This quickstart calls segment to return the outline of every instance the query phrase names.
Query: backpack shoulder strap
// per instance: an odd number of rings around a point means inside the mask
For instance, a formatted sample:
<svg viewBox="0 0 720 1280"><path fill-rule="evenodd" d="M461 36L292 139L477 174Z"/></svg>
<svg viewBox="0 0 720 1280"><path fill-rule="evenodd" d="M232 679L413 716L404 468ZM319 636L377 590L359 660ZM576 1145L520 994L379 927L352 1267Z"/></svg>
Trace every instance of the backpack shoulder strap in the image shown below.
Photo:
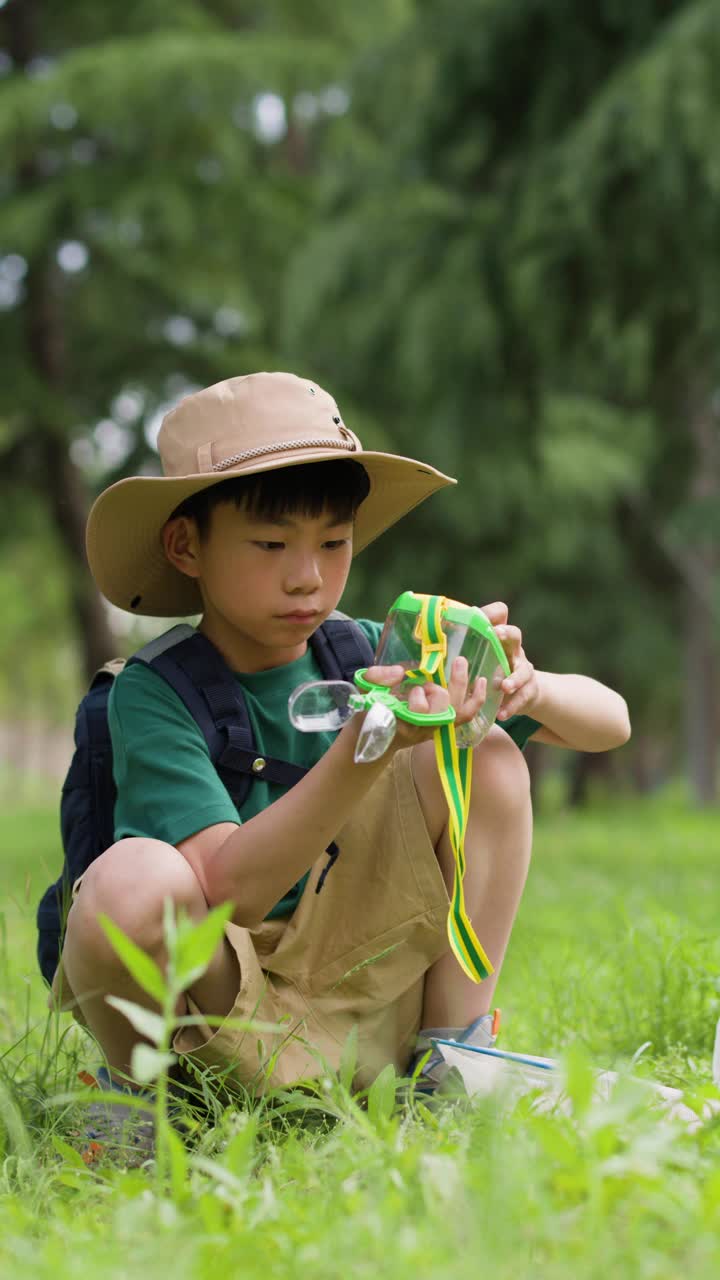
<svg viewBox="0 0 720 1280"><path fill-rule="evenodd" d="M259 756L242 688L220 653L206 637L189 626L180 625L138 652L130 662L142 661L166 680L184 703L205 737L211 760L238 808L245 801L253 776L287 787L293 786L308 770L287 762Z"/></svg>
<svg viewBox="0 0 720 1280"><path fill-rule="evenodd" d="M179 624L142 647L129 660L128 665L141 663L149 667L163 678L174 690L194 719L204 736L213 762L221 749L220 730L202 692L204 686L210 686L217 681L217 672L209 673L205 662L196 656L203 646L196 643L205 639L188 624Z"/></svg>
<svg viewBox="0 0 720 1280"><path fill-rule="evenodd" d="M195 628L188 624L178 624L159 636L150 641L136 651L130 661L141 661L148 665L156 658L182 641L191 638L197 634Z"/></svg>
<svg viewBox="0 0 720 1280"><path fill-rule="evenodd" d="M220 654L206 637L187 624L180 624L141 649L130 659L131 663L142 662L166 681L184 704L202 733L212 761L238 808L246 800L250 778L235 767L237 751L243 751L256 756L252 731L242 690Z"/></svg>
<svg viewBox="0 0 720 1280"><path fill-rule="evenodd" d="M374 653L370 640L356 621L340 611L334 611L309 640L316 658L326 679L341 679L351 682L356 671L360 668L372 665Z"/></svg>
<svg viewBox="0 0 720 1280"><path fill-rule="evenodd" d="M90 690L98 684L105 682L104 677L107 677L111 682L123 670L126 664L126 659L115 658L108 661L96 672L90 685Z"/></svg>

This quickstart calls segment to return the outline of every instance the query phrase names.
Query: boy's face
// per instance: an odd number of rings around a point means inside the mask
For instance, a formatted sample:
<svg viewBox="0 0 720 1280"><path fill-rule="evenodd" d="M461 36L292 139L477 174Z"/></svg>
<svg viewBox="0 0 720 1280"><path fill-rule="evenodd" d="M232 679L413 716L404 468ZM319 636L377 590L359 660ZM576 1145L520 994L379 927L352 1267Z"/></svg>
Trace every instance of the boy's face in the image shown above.
<svg viewBox="0 0 720 1280"><path fill-rule="evenodd" d="M286 663L304 654L308 638L336 607L345 586L352 558L352 521L341 521L327 510L317 518L294 513L270 521L225 502L212 511L208 533L200 540L194 520L181 517L173 522L180 545L186 537L189 560L176 566L197 579L205 606L201 628L238 670L259 670Z"/></svg>

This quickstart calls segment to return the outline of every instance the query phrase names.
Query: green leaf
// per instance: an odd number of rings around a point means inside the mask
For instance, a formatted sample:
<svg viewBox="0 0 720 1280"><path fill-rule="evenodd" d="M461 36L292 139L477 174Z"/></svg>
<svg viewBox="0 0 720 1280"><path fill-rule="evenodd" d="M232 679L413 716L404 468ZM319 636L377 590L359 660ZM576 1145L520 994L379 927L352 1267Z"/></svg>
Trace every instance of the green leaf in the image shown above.
<svg viewBox="0 0 720 1280"><path fill-rule="evenodd" d="M394 1110L397 1084L397 1079L392 1064L388 1064L374 1081L368 1092L368 1115L371 1122L378 1129L383 1129L390 1119Z"/></svg>
<svg viewBox="0 0 720 1280"><path fill-rule="evenodd" d="M100 924L114 949L133 978L144 991L162 1005L166 996L166 984L161 970L149 956L130 939L123 932L116 924L105 915L101 913L98 918Z"/></svg>
<svg viewBox="0 0 720 1280"><path fill-rule="evenodd" d="M186 990L205 972L224 934L224 928L233 911L233 903L227 902L210 911L206 917L197 924L192 924L185 919L178 925L174 951L175 987L177 992Z"/></svg>
<svg viewBox="0 0 720 1280"><path fill-rule="evenodd" d="M245 1182L237 1178L227 1169L215 1160L202 1156L194 1155L191 1162L193 1168L198 1170L215 1180L218 1184L232 1194L239 1197L245 1193Z"/></svg>
<svg viewBox="0 0 720 1280"><path fill-rule="evenodd" d="M78 1169L85 1174L87 1173L87 1168L79 1152L56 1135L52 1134L52 1143L54 1148L61 1157L64 1163Z"/></svg>
<svg viewBox="0 0 720 1280"><path fill-rule="evenodd" d="M341 1085L349 1091L357 1068L358 1052L358 1026L354 1024L344 1043L339 1069L339 1077Z"/></svg>
<svg viewBox="0 0 720 1280"><path fill-rule="evenodd" d="M9 1090L0 1083L0 1119L3 1123L11 1143L16 1153L29 1156L32 1150L29 1134L21 1112Z"/></svg>
<svg viewBox="0 0 720 1280"><path fill-rule="evenodd" d="M189 1164L185 1147L181 1139L166 1121L164 1133L164 1138L169 1156L169 1161L171 1184L173 1198L176 1202L184 1199L187 1194L187 1183Z"/></svg>
<svg viewBox="0 0 720 1280"><path fill-rule="evenodd" d="M157 1045L162 1041L165 1029L164 1019L159 1015L134 1002L114 996L109 995L105 997L107 1003L121 1012L127 1019L136 1031Z"/></svg>
<svg viewBox="0 0 720 1280"><path fill-rule="evenodd" d="M177 1059L174 1054L162 1052L143 1043L134 1045L131 1058L131 1069L133 1078L140 1084L147 1084L156 1079L162 1071L174 1064Z"/></svg>
<svg viewBox="0 0 720 1280"><path fill-rule="evenodd" d="M563 1117L538 1113L531 1116L531 1126L533 1134L539 1141L545 1154L551 1161L564 1167L572 1167L579 1162L578 1147L571 1125Z"/></svg>
<svg viewBox="0 0 720 1280"><path fill-rule="evenodd" d="M223 1165L236 1177L242 1177L250 1172L253 1165L258 1124L256 1115L246 1114L245 1122L231 1138L223 1155L222 1160Z"/></svg>
<svg viewBox="0 0 720 1280"><path fill-rule="evenodd" d="M83 1164L83 1173L74 1167L64 1166L55 1175L54 1182L75 1191L86 1190L87 1186L88 1172L87 1168Z"/></svg>

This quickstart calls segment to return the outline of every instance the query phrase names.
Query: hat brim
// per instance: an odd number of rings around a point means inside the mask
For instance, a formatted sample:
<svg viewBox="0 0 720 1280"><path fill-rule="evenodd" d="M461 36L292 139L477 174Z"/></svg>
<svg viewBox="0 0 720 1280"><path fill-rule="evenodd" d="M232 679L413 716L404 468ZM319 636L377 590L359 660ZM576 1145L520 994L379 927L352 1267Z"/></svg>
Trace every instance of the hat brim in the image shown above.
<svg viewBox="0 0 720 1280"><path fill-rule="evenodd" d="M134 477L119 481L98 496L88 518L86 541L88 560L96 584L110 602L126 611L148 616L183 617L202 612L202 601L196 582L177 571L166 559L161 539L162 528L177 506L191 496L225 480L278 468L278 458L266 458L251 465L216 473L178 477ZM435 491L457 482L425 463L391 454L357 451L347 459L362 463L370 479L370 491L356 513L352 554L356 554ZM319 449L282 463L283 467L308 463L339 460L337 451Z"/></svg>

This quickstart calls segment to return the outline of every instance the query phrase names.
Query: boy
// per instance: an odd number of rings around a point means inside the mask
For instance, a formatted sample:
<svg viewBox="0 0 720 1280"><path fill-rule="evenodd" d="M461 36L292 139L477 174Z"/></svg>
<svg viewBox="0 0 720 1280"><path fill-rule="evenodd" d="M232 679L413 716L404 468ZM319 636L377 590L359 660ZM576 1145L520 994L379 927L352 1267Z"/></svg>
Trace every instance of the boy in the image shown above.
<svg viewBox="0 0 720 1280"><path fill-rule="evenodd" d="M465 977L448 948L445 926L453 871L446 805L436 769L431 731L400 723L393 745L377 763L358 765L352 759L361 716L336 735L299 735L287 719L287 696L303 681L322 678L307 641L340 601L354 553L450 479L429 466L393 455L365 452L329 395L310 382L285 373L260 373L228 380L185 398L163 421L158 443L165 475L122 480L99 496L88 522L88 560L99 588L119 607L156 616L203 615L199 627L238 676L253 723L261 770L263 754L311 767L288 791L257 778L239 814L213 767L202 735L183 703L159 675L137 663L116 679L108 708L116 783L115 844L93 863L75 890L54 990L71 999L100 1043L114 1077L128 1076L136 1032L105 1000L106 993L149 1004L120 963L97 922L103 911L162 965L162 910L167 897L196 920L221 901L235 905L224 941L178 1012L229 1018L217 1031L203 1025L178 1031L174 1047L250 1088L292 1082L338 1065L343 1043L354 1025L359 1030L357 1086L367 1085L388 1061L401 1073L434 1030L485 1045L492 1042L490 1004L526 876L532 842L528 773L519 748L529 738L592 752L618 746L630 736L627 709L620 696L586 677L535 672L502 603L486 607L511 661L499 723L473 754L473 789L465 846L467 911L496 972L479 987ZM454 705L459 725L472 719L483 699L483 687L468 688L466 662L456 658L446 691L431 684L410 694L416 711ZM260 1062L256 1035L233 1030L232 1020L253 1018L286 1026L282 1039L266 1036ZM392 686L402 670L375 668L370 677ZM341 851L318 894L333 840ZM361 622L374 649L381 626Z"/></svg>

